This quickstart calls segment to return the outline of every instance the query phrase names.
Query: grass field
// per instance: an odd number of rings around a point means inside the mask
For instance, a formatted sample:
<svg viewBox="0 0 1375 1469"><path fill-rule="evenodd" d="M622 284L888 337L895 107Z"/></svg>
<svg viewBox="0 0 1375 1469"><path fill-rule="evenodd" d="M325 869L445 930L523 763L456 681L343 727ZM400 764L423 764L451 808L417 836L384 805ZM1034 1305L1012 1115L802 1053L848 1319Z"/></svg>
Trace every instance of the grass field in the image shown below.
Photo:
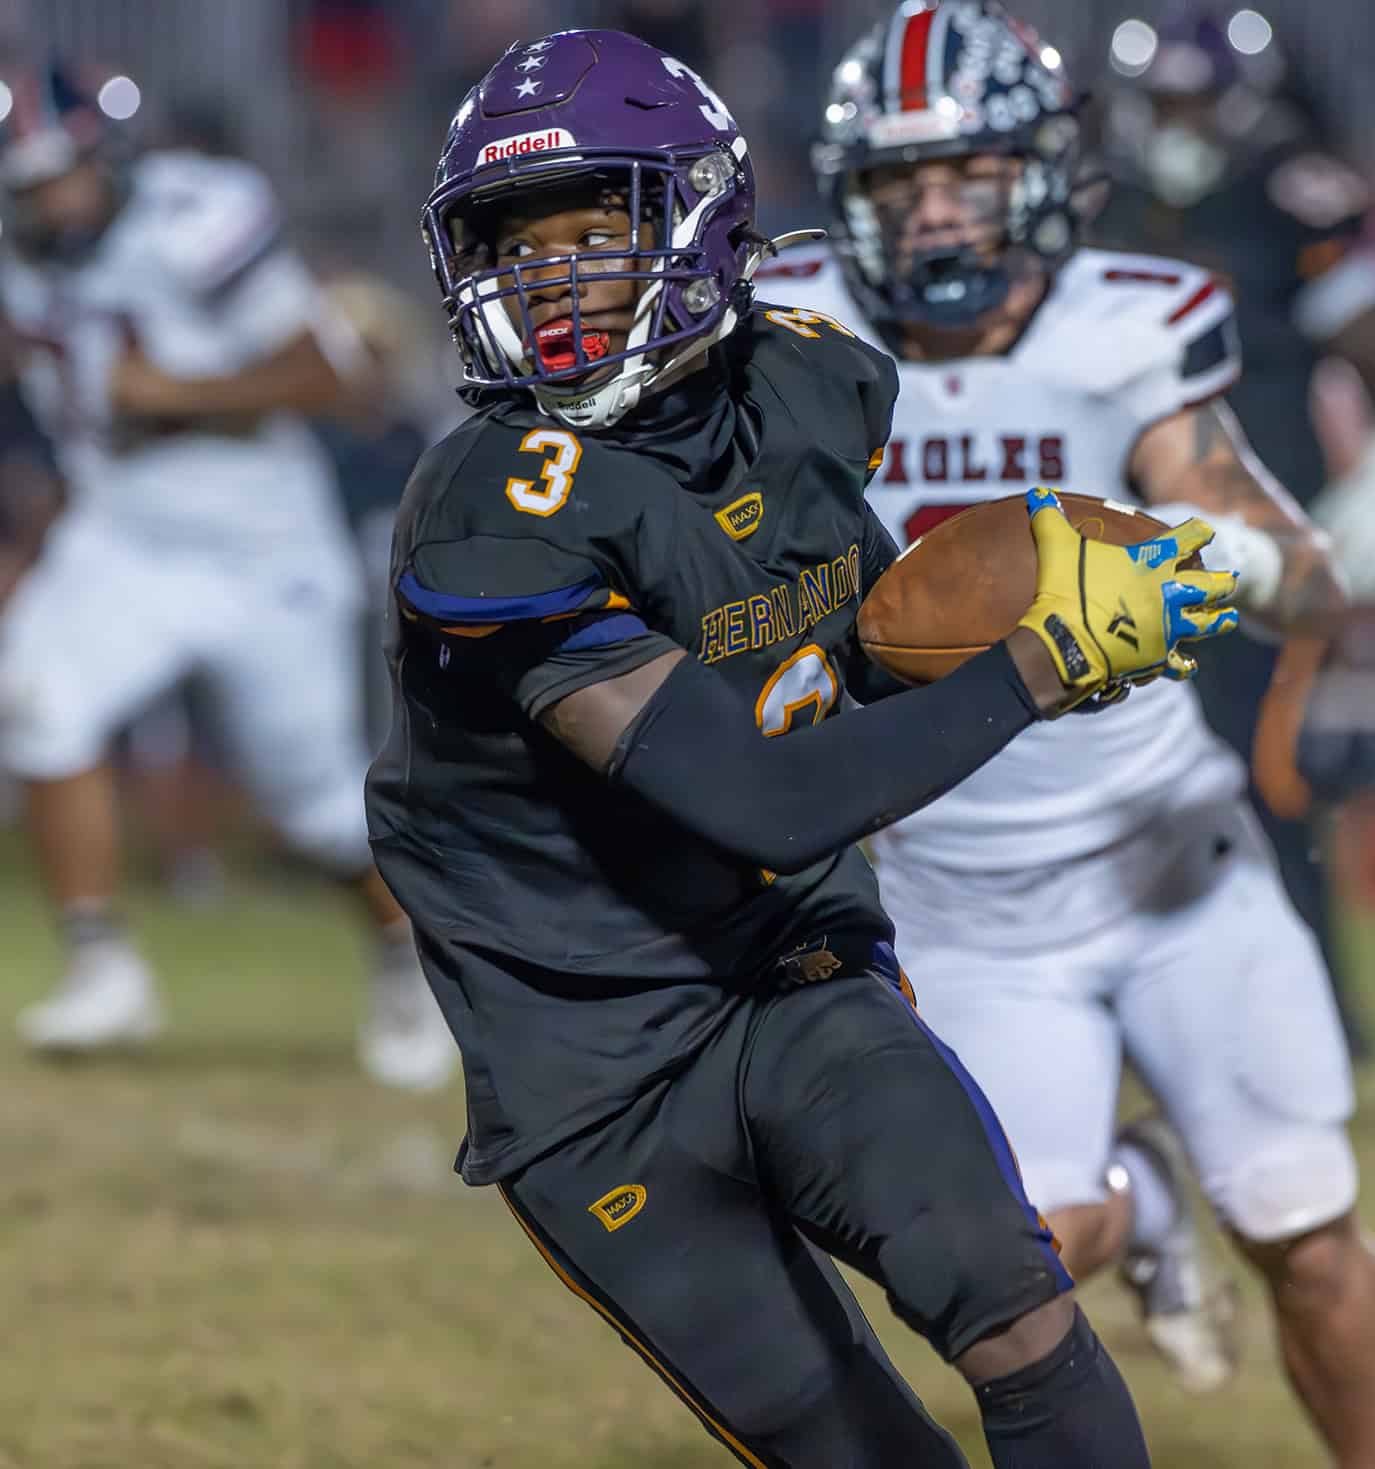
<svg viewBox="0 0 1375 1469"><path fill-rule="evenodd" d="M33 1063L13 1045L9 1017L50 979L59 956L12 842L0 841L0 1469L575 1469L701 1469L732 1462L610 1332L550 1276L491 1190L466 1190L449 1171L463 1122L460 1089L420 1101L381 1092L358 1078L351 1049L361 970L351 913L328 893L280 874L236 881L224 910L188 915L141 891L130 906L139 933L168 980L172 1030L149 1056L55 1066ZM1139 1395L1159 1469L1304 1469L1324 1462L1279 1379L1264 1314L1254 1290L1246 1293L1247 1363L1235 1386L1204 1402L1179 1395L1144 1349L1124 1302L1110 1284L1088 1289L1085 1300ZM891 1322L880 1296L860 1290L895 1357L938 1414L961 1434L975 1465L987 1465L968 1393L921 1343ZM1368 1175L1375 1178L1375 1078L1366 1078L1358 1139ZM1354 933L1375 991L1375 928Z"/></svg>

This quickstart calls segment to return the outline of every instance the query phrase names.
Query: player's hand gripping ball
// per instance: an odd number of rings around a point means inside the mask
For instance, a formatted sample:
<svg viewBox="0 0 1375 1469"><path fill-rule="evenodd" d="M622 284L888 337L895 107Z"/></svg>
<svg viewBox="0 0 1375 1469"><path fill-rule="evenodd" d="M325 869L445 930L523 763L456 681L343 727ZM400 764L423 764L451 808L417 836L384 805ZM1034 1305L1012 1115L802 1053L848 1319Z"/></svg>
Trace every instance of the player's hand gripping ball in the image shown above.
<svg viewBox="0 0 1375 1469"><path fill-rule="evenodd" d="M1076 706L1094 695L1116 698L1131 684L1158 676L1188 677L1196 666L1178 644L1228 631L1237 624L1236 610L1224 605L1237 584L1234 574L1204 571L1198 552L1212 537L1211 529L1196 518L1173 530L1146 514L1108 501L1036 488L1027 494L981 503L943 522L913 544L873 587L859 613L859 636L867 654L892 674L909 682L932 682L1025 624L1044 642Z"/></svg>
<svg viewBox="0 0 1375 1469"><path fill-rule="evenodd" d="M1054 491L1038 487L1026 495L1038 557L1037 594L1019 624L1036 633L1050 652L1066 688L1081 702L1104 688L1160 674L1180 680L1197 672L1197 662L1178 645L1229 632L1237 626L1238 614L1228 603L1238 586L1236 573L1186 569L1185 564L1213 539L1212 527L1196 517L1140 543L1119 547L1084 537L1071 526Z"/></svg>

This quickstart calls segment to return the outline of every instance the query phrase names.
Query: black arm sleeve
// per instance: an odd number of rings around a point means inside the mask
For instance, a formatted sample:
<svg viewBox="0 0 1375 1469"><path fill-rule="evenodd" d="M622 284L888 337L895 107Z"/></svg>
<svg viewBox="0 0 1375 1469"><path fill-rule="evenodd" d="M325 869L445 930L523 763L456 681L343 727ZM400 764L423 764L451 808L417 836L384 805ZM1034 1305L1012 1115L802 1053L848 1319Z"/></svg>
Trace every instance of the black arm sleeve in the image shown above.
<svg viewBox="0 0 1375 1469"><path fill-rule="evenodd" d="M751 863L783 873L795 873L927 804L975 771L1039 716L1007 649L1000 644L971 660L940 681L777 739L762 739L750 711L721 678L689 657L681 661L622 735L607 772L610 779L633 790L693 832Z"/></svg>

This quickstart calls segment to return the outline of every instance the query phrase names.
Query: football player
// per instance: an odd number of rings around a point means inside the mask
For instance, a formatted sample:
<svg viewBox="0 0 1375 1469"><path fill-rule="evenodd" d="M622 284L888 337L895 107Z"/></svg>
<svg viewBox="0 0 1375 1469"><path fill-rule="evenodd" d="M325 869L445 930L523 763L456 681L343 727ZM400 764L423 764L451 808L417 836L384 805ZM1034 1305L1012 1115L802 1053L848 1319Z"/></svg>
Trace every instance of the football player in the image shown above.
<svg viewBox="0 0 1375 1469"><path fill-rule="evenodd" d="M340 384L329 333L306 270L280 239L281 220L266 180L247 164L186 153L151 153L129 164L117 158L95 99L73 74L54 66L12 83L13 104L0 134L0 185L6 210L0 292L26 353L24 387L55 442L74 502L7 611L0 662L0 763L25 781L30 835L67 944L67 969L54 994L19 1016L20 1037L36 1050L77 1050L149 1038L162 1024L152 974L121 923L116 905L118 842L114 794L105 755L111 735L190 670L202 671L217 696L225 739L255 795L288 844L357 887L376 933L377 957L360 1044L364 1065L385 1083L437 1086L455 1065L455 1050L420 975L407 923L371 867L360 792L367 761L359 716L355 645L359 576L319 450L297 413L330 400Z"/></svg>
<svg viewBox="0 0 1375 1469"><path fill-rule="evenodd" d="M1375 395L1375 255L1359 246L1371 194L1363 179L1324 148L1304 114L1274 91L1284 66L1273 37L1253 56L1238 51L1234 38L1254 47L1267 33L1246 38L1244 15L1229 26L1212 9L1186 4L1162 24L1150 61L1135 79L1120 79L1109 98L1104 156L1116 186L1093 227L1096 239L1179 255L1226 277L1237 299L1236 319L1247 370L1228 396L1244 432L1278 480L1329 529L1354 599L1375 601L1375 448L1345 480L1319 499L1325 476L1323 455L1308 408L1313 370L1321 354L1348 360ZM1249 762L1254 748L1257 713L1278 659L1274 642L1241 637L1211 658L1197 685L1211 724ZM1317 934L1345 999L1340 946L1331 942L1331 903L1320 841L1306 821L1283 820L1263 798L1257 804L1292 901ZM1364 1041L1354 1015L1348 1021L1354 1042Z"/></svg>
<svg viewBox="0 0 1375 1469"><path fill-rule="evenodd" d="M747 1465L962 1465L963 1458L892 1368L825 1255L841 1258L885 1285L895 1309L973 1383L998 1469L1146 1464L1146 1452L1125 1386L1083 1317L982 1095L909 1004L859 838L958 782L1039 717L1085 700L1114 680L1095 645L1124 595L1144 633L1116 673L1189 669L1173 641L1229 626L1231 574L1169 570L1209 535L1199 524L1171 536L1127 576L1128 552L1091 552L1083 563L1092 635L1078 598L1082 543L1048 494L1031 497L1041 591L1022 628L932 690L903 691L861 657L855 608L895 550L862 495L887 435L896 382L889 359L813 313L751 303L750 275L769 244L754 232L751 156L723 100L678 60L622 33L573 30L512 47L458 107L423 222L477 413L420 460L396 521L389 653L396 701L391 736L370 773L368 807L378 867L414 922L424 966L463 1051L469 1128L459 1166L470 1184L497 1184L519 1224L565 1283L607 1319ZM1197 604L1183 626L1161 612L1180 598ZM836 717L847 692L873 707Z"/></svg>
<svg viewBox="0 0 1375 1469"><path fill-rule="evenodd" d="M1320 954L1287 899L1246 804L1242 764L1208 729L1190 689L1163 680L1137 691L1116 715L1034 728L949 794L874 839L880 883L924 1016L961 1055L1007 1120L1031 1197L1046 1211L1076 1279L1123 1257L1153 1337L1196 1388L1227 1376L1226 1343L1205 1292L1169 1132L1152 1122L1113 1142L1122 1052L1163 1102L1217 1211L1270 1286L1291 1377L1344 1467L1375 1457L1375 1266L1353 1214L1358 1177L1345 1126L1353 1105L1350 1069ZM1277 630L1322 629L1344 609L1323 540L1254 456L1220 396L1239 372L1231 299L1204 271L1175 260L1077 248L1077 103L1057 53L991 2L906 3L839 63L815 162L833 213L838 251L796 266L787 287L810 308L837 316L896 355L901 389L887 453L869 488L869 502L901 544L957 509L1043 481L1136 502L1173 521L1197 505L1217 527L1222 563L1241 567L1239 606Z"/></svg>

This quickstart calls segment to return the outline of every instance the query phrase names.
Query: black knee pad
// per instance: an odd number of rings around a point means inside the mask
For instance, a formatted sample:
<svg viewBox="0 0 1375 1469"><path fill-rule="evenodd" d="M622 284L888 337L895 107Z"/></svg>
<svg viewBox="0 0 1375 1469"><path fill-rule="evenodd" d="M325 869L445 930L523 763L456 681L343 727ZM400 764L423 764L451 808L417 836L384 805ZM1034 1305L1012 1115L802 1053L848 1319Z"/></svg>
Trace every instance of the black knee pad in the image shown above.
<svg viewBox="0 0 1375 1469"><path fill-rule="evenodd" d="M1009 1201L1009 1207L978 1215L939 1208L925 1212L881 1243L877 1259L880 1275L896 1315L928 1339L947 1361L951 1361L981 1338L1005 1326L1072 1287L1044 1227Z"/></svg>

